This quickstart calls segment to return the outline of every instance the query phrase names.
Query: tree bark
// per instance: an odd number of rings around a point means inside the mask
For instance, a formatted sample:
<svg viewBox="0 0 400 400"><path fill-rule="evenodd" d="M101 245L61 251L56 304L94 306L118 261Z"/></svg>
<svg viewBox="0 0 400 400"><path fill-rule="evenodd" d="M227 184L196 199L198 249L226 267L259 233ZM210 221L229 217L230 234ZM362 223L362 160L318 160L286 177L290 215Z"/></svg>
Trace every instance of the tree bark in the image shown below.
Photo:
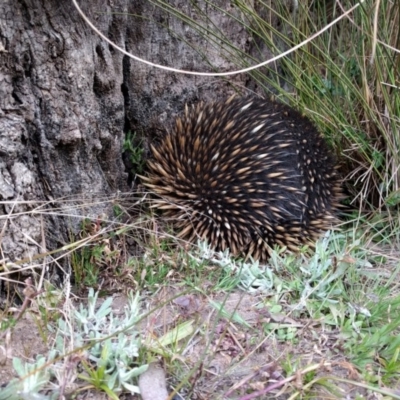
<svg viewBox="0 0 400 400"><path fill-rule="evenodd" d="M103 199L130 190L122 158L122 146L127 131L135 131L150 137L154 129L169 128L186 103L226 96L233 91L233 82L244 88L246 82L242 76L226 79L181 75L152 68L123 55L100 38L87 26L70 1L48 0L2 0L0 6L0 216L1 258L13 261L22 259L29 260L39 253L58 248L71 240L71 233L76 233L82 217L94 218L111 212L111 205ZM112 1L90 0L81 3L82 9L100 30L118 45L130 52L153 62L189 70L212 71L211 64L222 71L236 67L221 52L185 23L146 0L116 0ZM174 0L169 3L196 19L201 10L210 18L208 29L219 29L244 52L249 49L249 41L245 28L204 1L197 2L198 9L190 8L189 2ZM218 0L218 6L230 12L235 12L228 0Z"/></svg>

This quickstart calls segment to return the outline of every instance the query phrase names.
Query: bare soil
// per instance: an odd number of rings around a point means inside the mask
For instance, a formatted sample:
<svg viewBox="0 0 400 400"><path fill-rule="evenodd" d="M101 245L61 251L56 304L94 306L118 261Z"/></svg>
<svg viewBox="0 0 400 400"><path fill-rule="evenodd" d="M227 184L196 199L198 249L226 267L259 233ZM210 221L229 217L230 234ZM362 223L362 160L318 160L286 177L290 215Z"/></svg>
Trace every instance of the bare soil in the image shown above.
<svg viewBox="0 0 400 400"><path fill-rule="evenodd" d="M317 321L297 320L281 315L271 314L264 304L263 296L246 294L238 290L229 294L203 295L196 292L181 295L183 289L169 285L143 300L145 311L154 310L138 325L144 341L149 338L159 338L184 321L192 321L194 330L191 336L181 341L170 357L158 359L167 377L166 385L172 392L183 380L187 381L179 391L183 399L239 399L246 395L275 385L275 389L257 398L276 398L285 399L297 391L301 394L309 381L320 376L334 376L356 381L361 379L353 365L344 358L339 332L327 332ZM39 331L33 314L30 310L17 324L11 336L2 337L0 343L0 383L4 384L16 376L12 367L12 357L19 357L26 361L33 360L39 354L46 354L49 349L50 338L44 338ZM307 393L318 399L332 398L332 389L339 398L354 399L357 395L372 399L366 391L347 384L340 384L332 380L330 392L326 391L323 386L311 385L311 389L307 388ZM268 323L278 324L282 332L294 332L294 336L287 340L277 339L276 331L267 331L264 326ZM125 295L115 294L113 305L114 312L122 312L127 301ZM79 395L80 399L106 399L101 394L88 391ZM315 364L319 366L311 378L297 371ZM223 305L224 312L220 312L211 303ZM123 399L134 399L138 396L124 396Z"/></svg>

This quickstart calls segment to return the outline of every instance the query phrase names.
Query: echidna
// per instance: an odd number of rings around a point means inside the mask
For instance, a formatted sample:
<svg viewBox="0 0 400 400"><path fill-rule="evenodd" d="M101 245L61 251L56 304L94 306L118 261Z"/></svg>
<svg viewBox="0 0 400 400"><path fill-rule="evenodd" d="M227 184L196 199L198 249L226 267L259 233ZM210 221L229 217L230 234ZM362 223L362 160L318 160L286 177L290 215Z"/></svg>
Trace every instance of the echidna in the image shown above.
<svg viewBox="0 0 400 400"><path fill-rule="evenodd" d="M293 251L303 244L311 243L325 230L329 229L335 220L335 214L341 197L340 182L336 172L335 161L324 140L310 121L286 105L254 98L231 98L226 101L206 104L201 103L190 109L186 108L184 117L177 119L175 129L164 136L159 144L151 146L152 157L148 163L149 173L144 184L158 196L155 205L173 219L175 225L180 231L178 236L192 241L197 238L205 240L217 250L229 249L231 253L265 261L274 245L286 246Z"/></svg>

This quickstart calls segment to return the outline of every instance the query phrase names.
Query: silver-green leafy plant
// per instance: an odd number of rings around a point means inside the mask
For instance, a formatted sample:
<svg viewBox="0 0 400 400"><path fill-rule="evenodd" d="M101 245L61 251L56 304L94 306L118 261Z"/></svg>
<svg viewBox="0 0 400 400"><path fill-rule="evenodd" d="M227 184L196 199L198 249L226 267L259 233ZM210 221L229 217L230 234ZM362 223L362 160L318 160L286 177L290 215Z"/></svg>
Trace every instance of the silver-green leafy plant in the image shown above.
<svg viewBox="0 0 400 400"><path fill-rule="evenodd" d="M88 305L81 304L77 311L70 303L69 308L64 310L64 318L59 318L57 330L52 325L47 328L55 333L54 347L47 356L38 356L35 363L25 362L18 358L14 358L13 365L19 377L10 382L4 389L0 389L0 400L51 400L56 398L71 387L75 379L79 378L91 384L94 388L106 392L110 398L118 399L118 394L124 392L139 393L139 389L134 383L134 379L147 369L147 365L137 366L137 359L140 346L140 338L135 326L139 318L139 299L138 295L129 294L123 317L117 317L117 313L112 310L112 297L107 298L98 308L98 294L90 288L88 296ZM80 376L75 372L67 374L61 371L67 371L66 364L71 365L71 354L82 364L84 371Z"/></svg>
<svg viewBox="0 0 400 400"><path fill-rule="evenodd" d="M51 395L46 395L40 394L41 390L47 387L53 374L52 373L51 368L43 368L47 363L53 361L57 351L51 351L46 357L39 355L34 363L27 363L18 358L13 358L13 366L19 378L12 381L4 388L0 388L0 399L15 400L23 399L24 400L52 400L58 398L58 393L54 393Z"/></svg>
<svg viewBox="0 0 400 400"><path fill-rule="evenodd" d="M272 271L268 266L262 265L257 261L251 260L247 262L233 259L228 250L219 252L213 251L209 245L205 242L199 242L196 250L189 255L198 262L203 262L204 260L208 260L214 264L219 266L234 273L238 276L240 287L249 292L265 292L271 290L274 286L274 277Z"/></svg>

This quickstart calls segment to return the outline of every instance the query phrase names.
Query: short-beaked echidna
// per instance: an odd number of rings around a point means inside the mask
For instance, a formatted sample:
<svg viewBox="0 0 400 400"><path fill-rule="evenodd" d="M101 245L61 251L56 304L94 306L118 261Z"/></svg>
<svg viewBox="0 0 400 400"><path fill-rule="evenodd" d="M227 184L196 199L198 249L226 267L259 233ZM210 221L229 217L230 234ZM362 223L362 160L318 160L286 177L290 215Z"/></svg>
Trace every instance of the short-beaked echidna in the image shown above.
<svg viewBox="0 0 400 400"><path fill-rule="evenodd" d="M231 98L226 101L198 105L187 110L182 118L177 119L175 129L167 133L157 145L151 145L152 156L148 163L149 171L144 184L156 194L155 207L162 209L180 231L178 236L191 241L197 238L205 240L216 250L229 249L232 254L263 260L267 260L271 248L275 245L285 246L294 251L302 244L311 243L325 230L329 229L335 220L335 213L341 197L340 181L336 172L335 162L324 140L310 121L286 105L254 98Z"/></svg>

